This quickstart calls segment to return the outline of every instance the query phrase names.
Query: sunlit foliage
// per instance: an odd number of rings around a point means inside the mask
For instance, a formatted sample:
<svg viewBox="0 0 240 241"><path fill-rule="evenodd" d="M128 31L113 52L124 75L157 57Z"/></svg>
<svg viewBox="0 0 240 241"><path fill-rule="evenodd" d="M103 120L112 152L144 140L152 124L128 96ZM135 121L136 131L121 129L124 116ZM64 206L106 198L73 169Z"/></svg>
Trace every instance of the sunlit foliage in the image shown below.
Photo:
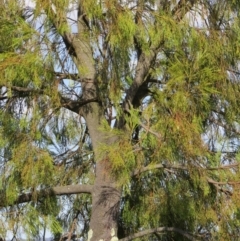
<svg viewBox="0 0 240 241"><path fill-rule="evenodd" d="M91 212L91 194L76 194L61 196L47 195L43 191L59 186L94 183L97 154L108 160L108 171L115 178L117 187L123 189L118 220L119 239L144 230L160 227L173 227L193 235L194 240L238 240L240 233L240 174L239 170L240 154L240 87L239 83L240 35L239 1L220 1L198 0L193 1L93 0L34 0L30 8L23 1L9 0L0 2L0 173L0 236L13 236L17 238L23 233L30 240L34 237L41 237L50 232L56 239L66 232L74 232L80 240L86 239ZM99 143L97 150L93 150L93 137L89 131L89 123L81 116L81 107L90 102L98 102L102 117L98 130L113 142ZM135 240L188 240L187 236L174 232L154 232ZM96 95L84 92L84 83L90 83L89 77L93 72ZM31 194L31 200L27 203L21 200L21 194ZM80 6L83 13L77 20L77 10Z"/></svg>

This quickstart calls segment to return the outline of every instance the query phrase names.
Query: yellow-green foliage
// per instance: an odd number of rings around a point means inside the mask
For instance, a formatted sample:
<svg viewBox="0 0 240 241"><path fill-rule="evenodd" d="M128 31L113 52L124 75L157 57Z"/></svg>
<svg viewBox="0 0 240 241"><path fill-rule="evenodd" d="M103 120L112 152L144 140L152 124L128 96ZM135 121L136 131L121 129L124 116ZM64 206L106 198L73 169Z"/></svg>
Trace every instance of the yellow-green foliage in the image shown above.
<svg viewBox="0 0 240 241"><path fill-rule="evenodd" d="M15 200L17 191L22 189L29 190L37 190L41 186L49 187L52 184L54 171L52 159L49 154L49 153L38 148L33 145L26 140L22 140L22 141L13 151L11 160L8 164L8 170L6 173L6 178L10 179L8 180L7 196L8 202L13 203Z"/></svg>
<svg viewBox="0 0 240 241"><path fill-rule="evenodd" d="M43 75L43 71L42 60L40 57L40 50L36 40L38 37L35 31L21 18L14 19L14 18L8 20L4 19L0 19L1 28L0 29L1 40L0 47L0 84L7 86L15 85L26 86L31 82L35 87L39 88L42 83L40 82L42 81L40 76Z"/></svg>
<svg viewBox="0 0 240 241"><path fill-rule="evenodd" d="M41 215L41 214L36 208L33 204L28 204L25 211L24 215L20 215L19 219L21 219L21 222L23 226L23 229L29 240L34 236L36 237L39 233L39 230L47 226L51 228L50 229L54 234L63 232L62 231L62 229L59 223L54 216L48 215Z"/></svg>
<svg viewBox="0 0 240 241"><path fill-rule="evenodd" d="M154 69L153 73L160 74L165 73L168 77L162 88L153 88L153 95L148 104L143 110L139 119L145 126L140 133L139 146L143 149L137 153L136 159L142 161L151 171L147 173L139 174L139 181L131 183L132 196L127 197L123 211L123 216L130 233L137 231L139 227L174 226L195 230L198 225L207 227L212 225L213 229L219 229L214 237L218 240L230 240L226 233L229 232L226 222L233 228L233 215L239 209L239 200L238 187L229 201L230 197L220 191L214 184L209 183L210 178L227 185L219 186L228 191L232 190L228 185L233 182L233 189L238 185L239 175L238 169L217 169L221 164L223 157L221 153L209 151L207 143L203 141L203 133L209 131L206 120L213 113L217 113L224 109L225 124L235 128L239 126L239 87L237 83L227 78L226 67L229 63L232 56L238 55L232 48L232 43L228 42L230 37L236 44L238 37L230 34L226 36L217 31L211 35L187 26L183 23L178 25L168 17L159 17L159 24L165 31L158 28L155 33L159 40L163 41L165 52L160 57L159 63L161 63L159 69ZM214 129L215 141L222 145L227 138L220 130ZM154 165L161 164L166 165L166 169L154 170ZM154 29L149 29L149 35L154 42ZM168 169L168 166L175 166L176 169ZM178 236L175 240L185 240ZM134 193L142 193L139 197ZM239 34L239 29L234 31ZM135 114L129 114L134 118Z"/></svg>
<svg viewBox="0 0 240 241"><path fill-rule="evenodd" d="M110 41L113 46L118 45L126 47L129 45L127 44L131 44L133 39L133 35L134 35L136 30L135 29L136 27L133 21L134 21L133 17L131 13L131 12L120 10L122 9L118 9L121 11L116 15L116 19L113 19L114 23L110 29L109 38Z"/></svg>
<svg viewBox="0 0 240 241"><path fill-rule="evenodd" d="M69 28L66 21L65 16L67 12L70 1L68 0L61 0L63 1L55 0L51 1L45 0L35 0L36 4L36 8L35 15L36 17L42 14L42 10L46 12L47 16L45 23L45 27L48 28L49 26L51 29L53 25L55 25L56 29L59 34L63 34L69 31Z"/></svg>
<svg viewBox="0 0 240 241"><path fill-rule="evenodd" d="M239 236L240 211L239 192L239 163L240 89L239 80L240 38L239 1L163 1L73 0L35 0L36 6L31 17L26 21L22 16L23 6L18 5L18 1L10 0L0 4L0 100L1 104L0 119L0 202L12 205L22 193L32 192L31 203L13 206L4 213L8 220L4 225L11 231L19 222L30 239L46 226L54 233L62 232L58 218L70 230L66 223L80 215L79 220L87 220L85 224L89 223L91 200L87 194L61 198L53 197L41 197L38 190L60 185L94 183L96 161L105 162L109 172L123 190L119 218L125 229L125 236L150 228L163 227L174 227L199 235L199 230L211 232L212 240L237 240ZM77 55L74 51L82 40L93 49L86 54L87 64L96 68L97 99L87 104L88 115L94 109L100 113L92 113L94 118L99 115L103 126L92 135L89 124L81 118L82 109L74 106L82 103L81 79L90 66L75 66ZM82 5L83 18L68 27L69 11L78 4ZM174 232L164 232L155 237L147 236L141 240L187 240ZM74 74L73 85L65 86L60 76L74 72L76 68L77 81ZM197 2L186 17L181 15L192 2ZM94 134L103 142L95 149ZM74 114L61 110L66 107L75 110ZM108 119L103 118L110 112L110 107L113 113ZM140 91L129 89L132 84ZM115 117L118 128L112 126ZM136 69L137 61L141 61L140 68ZM70 99L61 99L60 94ZM85 32L76 33L80 28ZM0 233L3 232L0 220ZM138 96L141 103L137 106ZM59 76L54 72L63 72ZM148 67L148 60L153 56ZM157 3L161 5L156 11ZM71 45L70 41L78 39Z"/></svg>
<svg viewBox="0 0 240 241"><path fill-rule="evenodd" d="M135 160L135 156L133 152L131 144L127 138L121 138L121 140L120 141L116 140L115 144L110 146L107 146L101 145L100 150L103 153L107 153L106 158L109 163L109 171L113 173L111 175L115 176L118 181L118 185L122 186L123 185L127 185L130 179L130 176L136 163ZM123 135L122 133L121 136Z"/></svg>
<svg viewBox="0 0 240 241"><path fill-rule="evenodd" d="M82 3L83 9L86 13L87 16L91 19L98 18L102 19L103 18L103 14L102 14L104 6L98 2L94 0L83 0Z"/></svg>

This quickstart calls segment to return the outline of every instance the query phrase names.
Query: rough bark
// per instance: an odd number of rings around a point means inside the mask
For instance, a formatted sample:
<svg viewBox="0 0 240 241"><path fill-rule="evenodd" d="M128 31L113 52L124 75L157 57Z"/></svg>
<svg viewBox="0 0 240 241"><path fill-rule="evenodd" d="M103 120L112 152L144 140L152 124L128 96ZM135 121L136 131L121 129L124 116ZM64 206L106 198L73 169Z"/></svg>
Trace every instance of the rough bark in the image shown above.
<svg viewBox="0 0 240 241"><path fill-rule="evenodd" d="M109 166L109 160L106 154L101 154L101 145L109 145L113 142L116 141L117 137L106 137L106 134L100 130L101 119L104 118L103 113L101 106L97 103L90 103L82 108L82 113L87 123L92 142L96 163L96 176L92 194L92 213L90 222L90 226L88 234L88 241L106 240L110 240L112 241L117 240L117 226L119 209L120 197L121 190L117 188L116 181L112 175ZM92 90L93 87L89 85ZM87 90L84 91L88 92Z"/></svg>
<svg viewBox="0 0 240 241"><path fill-rule="evenodd" d="M88 241L109 240L113 241L117 239L117 219L119 210L120 196L120 191L116 185L116 180L110 175L109 160L106 153L102 154L101 151L101 145L109 145L116 140L116 137L107 138L104 132L100 130L101 121L104 119L104 110L101 105L101 103L95 102L90 102L79 109L79 114L85 118L92 144L96 163L96 169L95 171L96 175L92 195L92 211L88 236ZM97 99L98 95L97 91L98 91L96 79L96 75L93 57L90 44L89 33L89 27L85 15L84 10L80 2L78 13L78 37L73 39L72 43L75 53L74 60L78 67L82 80L82 97L85 101L93 99Z"/></svg>
<svg viewBox="0 0 240 241"><path fill-rule="evenodd" d="M120 190L115 187L114 182L110 182L110 180L105 180L99 176L96 180L94 187L92 198L93 202L92 203L92 214L90 224L90 228L88 234L88 241L106 240L104 241L110 240L112 241L117 240L117 233L118 225L117 227L119 210L120 196ZM105 168L103 164L99 164L97 168L105 172ZM107 175L102 174L105 176Z"/></svg>

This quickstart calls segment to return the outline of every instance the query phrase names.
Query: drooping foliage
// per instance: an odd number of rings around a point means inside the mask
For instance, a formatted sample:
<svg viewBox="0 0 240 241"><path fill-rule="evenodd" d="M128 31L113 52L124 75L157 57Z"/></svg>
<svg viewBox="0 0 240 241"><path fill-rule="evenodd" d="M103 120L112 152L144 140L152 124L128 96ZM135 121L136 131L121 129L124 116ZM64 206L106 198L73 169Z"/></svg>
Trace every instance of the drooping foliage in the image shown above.
<svg viewBox="0 0 240 241"><path fill-rule="evenodd" d="M103 162L105 169L101 175L111 176L121 194L117 219L119 239L126 238L140 240L190 240L238 240L240 233L240 174L239 170L240 152L240 87L239 83L240 35L239 1L227 1L193 0L189 1L127 0L78 0L40 0L30 1L29 7L25 1L0 1L0 154L0 236L17 238L23 235L29 239L52 235L57 241L67 232L85 241L89 229L93 196L82 191L60 191L64 187L89 185L96 186L97 165ZM162 231L150 231L141 237L133 234L163 226ZM95 116L100 116L96 126ZM88 113L94 113L90 119Z"/></svg>

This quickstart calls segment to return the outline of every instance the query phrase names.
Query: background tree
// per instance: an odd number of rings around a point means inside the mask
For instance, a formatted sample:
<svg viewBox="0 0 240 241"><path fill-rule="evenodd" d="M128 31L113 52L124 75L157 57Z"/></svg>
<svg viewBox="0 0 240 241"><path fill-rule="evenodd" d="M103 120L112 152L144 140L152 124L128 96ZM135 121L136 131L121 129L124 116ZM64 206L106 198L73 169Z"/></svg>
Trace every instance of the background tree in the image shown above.
<svg viewBox="0 0 240 241"><path fill-rule="evenodd" d="M17 239L23 232L30 240L37 237L45 238L47 233L51 232L55 240L74 239L91 241L166 240L238 240L240 235L239 186L239 151L240 89L239 82L240 36L239 1L181 0L177 1L157 0L36 0L31 2L31 8L23 1L7 0L0 2L0 145L1 149L0 170L1 174L0 185L0 234L6 238L8 230Z"/></svg>

